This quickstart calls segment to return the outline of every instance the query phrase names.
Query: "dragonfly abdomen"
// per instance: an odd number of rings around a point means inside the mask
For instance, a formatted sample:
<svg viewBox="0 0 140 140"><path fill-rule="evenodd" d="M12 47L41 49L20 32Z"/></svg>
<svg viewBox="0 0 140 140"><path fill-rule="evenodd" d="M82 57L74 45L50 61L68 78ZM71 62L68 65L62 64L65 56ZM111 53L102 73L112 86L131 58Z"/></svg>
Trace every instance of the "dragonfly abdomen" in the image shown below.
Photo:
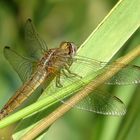
<svg viewBox="0 0 140 140"><path fill-rule="evenodd" d="M46 76L46 72L44 71L45 72L41 71L43 72L36 71L31 77L20 89L16 91L16 94L12 97L11 97L7 103L2 109L0 112L0 119L4 118L6 116L11 112L21 105L35 90L39 87L44 80Z"/></svg>

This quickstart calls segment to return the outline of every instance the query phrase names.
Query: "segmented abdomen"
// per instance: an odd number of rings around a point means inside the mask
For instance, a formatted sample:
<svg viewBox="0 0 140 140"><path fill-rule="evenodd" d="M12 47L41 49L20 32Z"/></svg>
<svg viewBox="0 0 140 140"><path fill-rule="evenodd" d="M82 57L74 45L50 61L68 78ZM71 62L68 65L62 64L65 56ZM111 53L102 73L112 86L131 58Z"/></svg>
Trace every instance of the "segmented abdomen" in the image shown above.
<svg viewBox="0 0 140 140"><path fill-rule="evenodd" d="M0 119L4 118L6 116L11 112L21 105L39 86L45 79L47 75L46 71L44 70L40 71L42 70L38 71L36 71L27 82L26 81L24 85L23 83L23 86L17 91L16 92L14 96L10 98L8 102L5 105L0 112Z"/></svg>

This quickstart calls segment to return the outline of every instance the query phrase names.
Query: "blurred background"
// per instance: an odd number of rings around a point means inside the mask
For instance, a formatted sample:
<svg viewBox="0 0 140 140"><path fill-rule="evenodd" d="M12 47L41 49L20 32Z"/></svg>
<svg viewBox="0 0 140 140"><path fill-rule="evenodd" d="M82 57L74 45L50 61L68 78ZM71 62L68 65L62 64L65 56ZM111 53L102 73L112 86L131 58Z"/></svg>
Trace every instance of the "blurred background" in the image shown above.
<svg viewBox="0 0 140 140"><path fill-rule="evenodd" d="M117 0L77 0L79 1L71 0L19 0L0 0L0 108L5 104L7 100L11 97L21 84L21 82L15 71L11 67L5 59L3 55L3 50L4 46L10 46L14 49L20 52L24 51L24 33L23 29L27 18L31 18L37 29L42 38L46 41L49 47L57 47L60 42L66 40L75 42L79 47L100 22L108 13L117 2ZM126 140L139 140L140 124L140 104L139 102L140 98L140 94L138 93L140 89L138 86L114 86L112 87L104 87L112 93L110 94L115 94L124 101L127 106L128 110L127 115L123 117L117 117L97 115L93 113L85 112L74 109L71 110L55 123L51 126L46 135L45 138L49 140ZM125 45L127 45L127 47L122 48L114 58L121 56L129 51L138 44L140 43L140 31L138 30L128 41ZM12 125L4 129L0 130L0 139L4 138L8 140L12 134L14 130L16 125ZM136 59L133 63L140 65L140 60Z"/></svg>

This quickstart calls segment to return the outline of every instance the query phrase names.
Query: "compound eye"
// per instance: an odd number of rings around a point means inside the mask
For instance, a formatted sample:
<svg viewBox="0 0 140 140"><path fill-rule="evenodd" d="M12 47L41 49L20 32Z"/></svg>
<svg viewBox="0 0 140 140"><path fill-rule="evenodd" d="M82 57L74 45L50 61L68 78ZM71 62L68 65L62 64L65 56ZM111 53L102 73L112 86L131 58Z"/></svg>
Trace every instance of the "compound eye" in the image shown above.
<svg viewBox="0 0 140 140"><path fill-rule="evenodd" d="M77 48L75 44L73 43L69 43L71 44L70 47L70 54L73 56L76 54Z"/></svg>

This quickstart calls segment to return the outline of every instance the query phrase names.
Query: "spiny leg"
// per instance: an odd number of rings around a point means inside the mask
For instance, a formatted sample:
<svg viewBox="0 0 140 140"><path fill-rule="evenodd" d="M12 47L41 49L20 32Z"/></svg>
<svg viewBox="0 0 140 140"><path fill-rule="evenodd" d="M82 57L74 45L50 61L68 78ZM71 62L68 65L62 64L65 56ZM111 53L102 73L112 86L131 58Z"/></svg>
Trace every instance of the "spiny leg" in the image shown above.
<svg viewBox="0 0 140 140"><path fill-rule="evenodd" d="M71 77L75 77L75 76L81 79L83 77L79 75L70 71L69 68L68 64L67 66L66 64L64 68L65 69L64 71L63 69L63 72L65 76L70 78ZM65 70L71 75L69 76L65 71Z"/></svg>
<svg viewBox="0 0 140 140"><path fill-rule="evenodd" d="M60 81L60 73L58 73L56 77L56 87L60 87L59 88L63 87L63 86Z"/></svg>
<svg viewBox="0 0 140 140"><path fill-rule="evenodd" d="M71 78L71 75L68 73L63 69L62 68L61 73L63 73L64 76L68 78Z"/></svg>

